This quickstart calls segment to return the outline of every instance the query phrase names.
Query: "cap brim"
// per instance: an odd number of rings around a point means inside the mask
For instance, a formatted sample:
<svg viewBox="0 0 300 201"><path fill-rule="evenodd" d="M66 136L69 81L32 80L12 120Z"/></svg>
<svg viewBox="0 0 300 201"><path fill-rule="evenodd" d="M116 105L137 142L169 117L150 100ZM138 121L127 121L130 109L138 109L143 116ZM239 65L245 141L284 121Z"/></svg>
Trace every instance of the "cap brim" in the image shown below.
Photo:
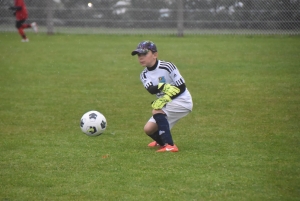
<svg viewBox="0 0 300 201"><path fill-rule="evenodd" d="M132 51L131 55L133 56L137 54L139 54L139 52L135 50L136 51Z"/></svg>
<svg viewBox="0 0 300 201"><path fill-rule="evenodd" d="M137 54L144 54L149 52L151 50L145 49L137 49L133 51L132 51L131 55L133 56Z"/></svg>

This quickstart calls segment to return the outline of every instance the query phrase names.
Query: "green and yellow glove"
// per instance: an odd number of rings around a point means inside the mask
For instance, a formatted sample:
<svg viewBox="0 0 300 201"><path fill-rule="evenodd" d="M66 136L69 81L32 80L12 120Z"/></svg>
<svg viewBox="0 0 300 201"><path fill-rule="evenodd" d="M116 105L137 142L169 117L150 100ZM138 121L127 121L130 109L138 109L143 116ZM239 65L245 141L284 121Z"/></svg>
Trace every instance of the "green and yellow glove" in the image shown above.
<svg viewBox="0 0 300 201"><path fill-rule="evenodd" d="M180 89L175 86L169 85L171 84L159 83L158 85L158 89L163 92L167 95L171 97L178 94L180 91Z"/></svg>
<svg viewBox="0 0 300 201"><path fill-rule="evenodd" d="M164 95L163 97L156 99L158 100L153 101L152 105L151 105L153 109L154 109L158 110L163 108L167 103L171 101L171 99L168 95Z"/></svg>

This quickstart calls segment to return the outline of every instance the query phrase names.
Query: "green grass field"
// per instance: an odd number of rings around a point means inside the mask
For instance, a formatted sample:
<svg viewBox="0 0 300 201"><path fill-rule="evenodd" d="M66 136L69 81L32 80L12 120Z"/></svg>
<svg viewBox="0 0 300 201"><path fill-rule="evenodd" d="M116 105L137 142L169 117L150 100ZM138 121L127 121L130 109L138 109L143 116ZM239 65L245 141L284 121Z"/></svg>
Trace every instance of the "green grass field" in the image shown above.
<svg viewBox="0 0 300 201"><path fill-rule="evenodd" d="M110 200L156 200L201 201L282 200L291 201L300 199L300 36L189 36L178 38L174 36L112 35L67 35L59 34L52 36L29 33L30 43L21 43L17 32L0 34L0 169L0 201L27 200ZM160 58L174 63L180 70L193 97L194 109L190 115L180 121L172 130L174 140L179 148L179 153L158 153L146 146L151 140L143 132L143 127L151 114L151 103L155 98L144 89L139 79L139 75L143 68L138 65L137 58L129 55L139 42L145 39L151 39L157 44ZM79 125L81 116L89 110L98 110L106 116L109 128L100 137L89 137L81 133Z"/></svg>

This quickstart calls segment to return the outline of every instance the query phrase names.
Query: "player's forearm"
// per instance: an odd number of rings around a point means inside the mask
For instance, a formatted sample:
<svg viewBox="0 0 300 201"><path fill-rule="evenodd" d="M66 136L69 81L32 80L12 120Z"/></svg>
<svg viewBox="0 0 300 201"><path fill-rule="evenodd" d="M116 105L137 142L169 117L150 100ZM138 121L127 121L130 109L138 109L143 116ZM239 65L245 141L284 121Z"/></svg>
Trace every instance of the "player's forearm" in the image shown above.
<svg viewBox="0 0 300 201"><path fill-rule="evenodd" d="M160 90L159 90L157 85L155 86L151 86L147 88L147 91L151 94L156 94L160 92Z"/></svg>
<svg viewBox="0 0 300 201"><path fill-rule="evenodd" d="M184 92L185 92L186 88L186 87L185 83L181 84L183 85L175 86L180 89L180 92L177 94L173 96L170 96L172 100L173 99L177 97ZM155 86L151 86L147 88L148 92L151 94L156 94L161 92L158 88L158 87L156 84Z"/></svg>
<svg viewBox="0 0 300 201"><path fill-rule="evenodd" d="M177 94L173 96L171 96L171 99L174 99L180 95L185 92L186 88L186 86L184 82L183 84L182 84L178 86L175 86L180 89L180 92Z"/></svg>

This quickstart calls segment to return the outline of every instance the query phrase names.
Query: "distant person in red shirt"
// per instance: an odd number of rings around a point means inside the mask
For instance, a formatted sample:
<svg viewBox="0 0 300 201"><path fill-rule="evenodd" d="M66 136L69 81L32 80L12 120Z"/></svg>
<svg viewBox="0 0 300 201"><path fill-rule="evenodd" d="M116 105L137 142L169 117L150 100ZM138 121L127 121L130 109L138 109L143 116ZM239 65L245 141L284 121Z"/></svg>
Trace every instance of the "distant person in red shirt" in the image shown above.
<svg viewBox="0 0 300 201"><path fill-rule="evenodd" d="M29 28L33 28L33 29L36 33L38 32L38 28L36 23L34 22L30 24L25 24L25 20L28 18L28 14L24 0L14 0L14 6L10 7L9 9L13 10L16 17L16 28L17 28L19 33L22 38L21 42L29 42L29 39L27 38L25 34L24 29Z"/></svg>

